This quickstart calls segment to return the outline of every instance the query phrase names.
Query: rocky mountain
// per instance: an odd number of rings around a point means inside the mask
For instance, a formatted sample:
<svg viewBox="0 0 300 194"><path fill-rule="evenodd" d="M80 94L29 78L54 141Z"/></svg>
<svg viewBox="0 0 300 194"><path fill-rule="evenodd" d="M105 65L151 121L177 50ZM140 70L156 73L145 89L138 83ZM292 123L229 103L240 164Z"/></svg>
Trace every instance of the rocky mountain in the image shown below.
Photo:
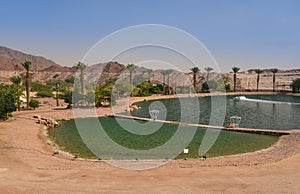
<svg viewBox="0 0 300 194"><path fill-rule="evenodd" d="M23 68L20 64L25 61L30 61L32 62L32 66L31 70L34 71L44 71L59 72L72 71L72 69L68 67L63 67L50 60L40 56L36 56L28 54L2 46L0 46L0 70L3 71L13 71L18 70L22 72Z"/></svg>
<svg viewBox="0 0 300 194"><path fill-rule="evenodd" d="M63 67L53 61L40 56L36 56L28 54L15 50L2 46L0 46L0 82L9 82L9 78L14 75L17 74L21 75L25 73L25 69L20 65L25 61L32 61L31 73L32 81L44 82L51 79L57 79L61 80L69 78L74 75L76 69L69 67Z"/></svg>
<svg viewBox="0 0 300 194"><path fill-rule="evenodd" d="M21 65L21 63L27 60L32 61L32 66L31 75L32 81L45 82L49 80L63 80L76 75L77 69L70 67L63 67L50 60L43 57L27 54L1 46L0 47L0 82L10 83L9 78L14 75L17 74L21 75L25 73L25 69ZM126 68L126 66L115 61L116 62L109 62L92 65L87 67L85 74L87 84L101 84L110 78L117 78L120 80L125 80L129 81L129 72ZM134 72L134 76L135 82L145 81L150 79L153 83L162 83L164 79L162 74L162 70L152 70L142 67L137 66ZM191 72L181 72L173 70L171 74L165 77L166 84L167 82L173 87L192 86L193 76ZM237 75L237 89L242 90L256 90L256 79L257 75L252 69L247 71L239 72ZM279 70L276 76L276 81L277 89L287 89L293 80L300 77L300 69L295 69L293 70ZM264 69L260 77L260 89L271 90L272 88L272 72L268 69ZM218 79L223 76L227 76L231 78L230 85L233 86L233 72L225 73L220 73L210 72L210 79ZM198 72L197 77L197 85L200 87L205 80L206 74L205 72Z"/></svg>

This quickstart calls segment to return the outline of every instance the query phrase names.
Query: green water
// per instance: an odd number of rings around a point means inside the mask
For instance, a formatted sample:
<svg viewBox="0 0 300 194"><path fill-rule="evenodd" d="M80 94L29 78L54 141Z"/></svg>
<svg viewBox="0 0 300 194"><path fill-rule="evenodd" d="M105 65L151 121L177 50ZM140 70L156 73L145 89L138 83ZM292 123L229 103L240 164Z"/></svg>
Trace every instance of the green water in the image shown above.
<svg viewBox="0 0 300 194"><path fill-rule="evenodd" d="M167 113L166 118L157 118L160 119L178 121L184 117L185 121L192 123L209 124L213 124L214 119L211 119L212 115L212 109L213 103L215 103L213 116L222 118L225 113L225 119L218 123L217 125L224 125L228 123L230 116L237 115L242 117L240 127L248 128L271 129L278 129L282 130L289 129L300 129L300 105L276 104L271 104L242 101L235 101L232 99L236 96L217 96L215 97L185 98L179 99L166 99L160 100L167 109ZM250 99L255 99L268 100L282 102L300 103L300 97L283 95L247 95L246 97ZM140 102L136 104L142 108L133 112L132 115L135 116L150 118L149 111L149 106L155 101L148 101L146 102ZM197 103L195 103L195 99L199 99Z"/></svg>
<svg viewBox="0 0 300 194"><path fill-rule="evenodd" d="M122 123L133 128L146 131L152 127L154 128L159 127L159 129L147 135L139 135L127 131L117 122L115 118L89 118L82 120L85 128L78 132L74 120L68 121L64 121L62 126L58 128L49 129L48 134L62 149L80 157L87 158L95 158L100 157L104 159L134 159L132 155L127 155L123 152L115 149L107 145L102 145L97 138L92 138L100 131L96 126L91 124L96 121L99 120L105 132L100 132L102 136L106 135L116 143L123 147L134 150L146 150L158 147L163 145L173 137L178 127L177 125L167 124L163 124L160 127L158 123L150 122L148 128L142 126L147 122L140 122L136 123L131 120L121 119ZM269 147L277 141L278 137L274 136L262 135L236 132L220 131L218 138L211 148L206 154L207 157L212 157L250 152ZM186 146L189 150L188 154L179 153L178 158L195 158L199 157L199 148L207 129L197 128L191 142ZM97 153L103 153L96 156L94 155L83 141L79 133L84 133L89 133L89 139L87 143L90 145L92 144L94 149L97 148ZM166 157L163 154L159 156L163 159L167 157L168 157L166 149ZM189 127L183 127L183 130L193 130ZM153 156L144 156L143 158L148 159Z"/></svg>

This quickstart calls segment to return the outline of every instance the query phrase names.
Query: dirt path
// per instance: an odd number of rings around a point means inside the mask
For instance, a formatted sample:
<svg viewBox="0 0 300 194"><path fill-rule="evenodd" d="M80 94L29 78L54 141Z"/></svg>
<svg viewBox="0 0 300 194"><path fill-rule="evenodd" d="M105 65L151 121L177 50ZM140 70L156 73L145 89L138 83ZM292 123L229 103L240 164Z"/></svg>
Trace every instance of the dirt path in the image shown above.
<svg viewBox="0 0 300 194"><path fill-rule="evenodd" d="M143 171L132 171L119 169L102 162L83 161L77 160L73 161L69 158L61 158L52 156L51 153L40 136L40 126L34 123L34 121L29 119L16 119L18 120L1 123L0 144L1 153L0 160L0 188L2 193L17 193L24 192L28 193L41 192L49 193L72 192L107 192L111 193L152 192L167 192L171 193L175 192L198 193L214 192L243 193L247 192L251 193L255 192L264 193L268 192L273 193L300 193L300 154L275 163L269 163L262 165L254 165L220 166L216 165L208 166L199 166L194 164L189 161L180 161L180 163L169 164L159 168Z"/></svg>

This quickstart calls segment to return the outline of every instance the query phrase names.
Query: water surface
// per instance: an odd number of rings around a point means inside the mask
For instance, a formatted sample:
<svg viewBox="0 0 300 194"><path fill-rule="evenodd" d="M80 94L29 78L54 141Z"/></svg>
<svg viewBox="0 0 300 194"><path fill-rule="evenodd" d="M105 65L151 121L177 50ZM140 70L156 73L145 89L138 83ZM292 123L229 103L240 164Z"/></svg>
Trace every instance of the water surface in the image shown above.
<svg viewBox="0 0 300 194"><path fill-rule="evenodd" d="M176 99L164 99L159 101L163 103L167 110L167 115L166 120L179 121L183 116L181 105L183 102L185 109L190 110L190 114L185 117L189 117L189 122L193 123L196 121L201 124L211 124L210 122L212 110L212 99L216 104L221 103L226 103L225 106L215 106L214 116L219 113L221 118L223 116L223 112L226 112L224 121L222 125L229 123L230 116L237 115L242 117L240 127L250 128L271 129L278 129L282 130L289 129L300 129L300 97L283 95L247 95L246 97L250 99L257 99L293 103L291 104L275 104L259 102L239 101L234 101L233 98L237 96L230 96L200 97L198 99L199 103L199 107L195 107L195 103L189 103L190 98ZM136 104L142 108L133 112L131 115L150 118L149 113L149 107L153 101L148 101L146 102L140 102Z"/></svg>

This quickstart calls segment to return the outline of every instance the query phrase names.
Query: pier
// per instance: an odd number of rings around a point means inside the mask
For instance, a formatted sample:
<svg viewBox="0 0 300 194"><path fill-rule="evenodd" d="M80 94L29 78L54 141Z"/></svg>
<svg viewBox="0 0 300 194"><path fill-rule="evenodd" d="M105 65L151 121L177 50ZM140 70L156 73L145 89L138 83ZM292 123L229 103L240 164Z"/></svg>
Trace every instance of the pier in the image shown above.
<svg viewBox="0 0 300 194"><path fill-rule="evenodd" d="M156 122L169 124L182 125L194 127L197 127L211 129L216 129L230 131L241 132L257 134L271 135L280 136L285 135L289 135L291 132L291 130L280 130L264 129L244 128L227 128L223 126L217 126L200 124L196 124L181 122L176 121L158 120L154 120L150 118L135 117L135 116L122 115L118 114L119 115L110 115L107 117L113 117L117 118L128 119L144 121Z"/></svg>

